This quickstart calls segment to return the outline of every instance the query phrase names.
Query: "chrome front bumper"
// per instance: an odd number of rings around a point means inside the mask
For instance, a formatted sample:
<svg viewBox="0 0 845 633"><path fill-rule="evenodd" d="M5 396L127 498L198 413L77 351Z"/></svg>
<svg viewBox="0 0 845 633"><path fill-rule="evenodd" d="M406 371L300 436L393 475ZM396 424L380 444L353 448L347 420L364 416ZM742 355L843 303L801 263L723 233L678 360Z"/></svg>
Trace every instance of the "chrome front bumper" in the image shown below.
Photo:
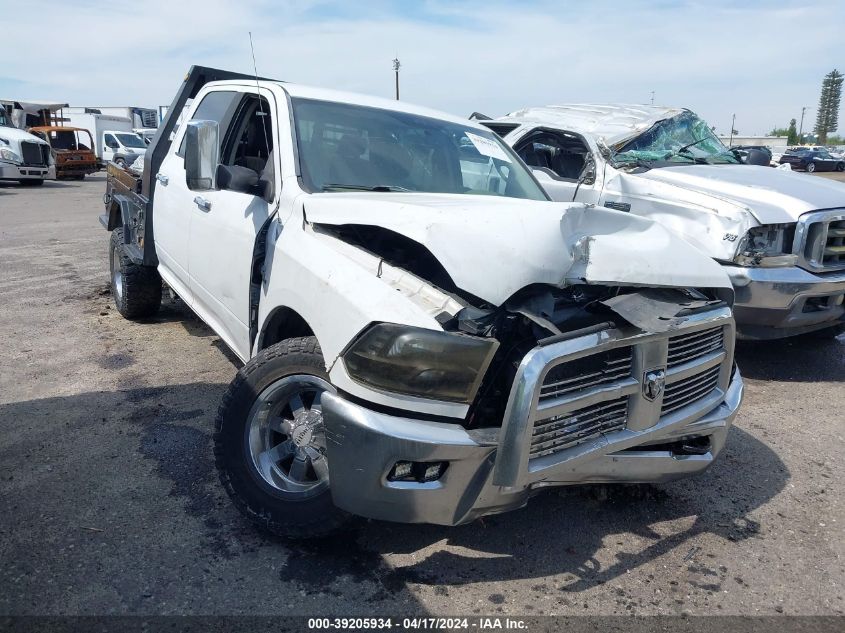
<svg viewBox="0 0 845 633"><path fill-rule="evenodd" d="M662 394L654 404L641 402L640 385L623 380L612 386L594 388L585 395L561 397L545 405L537 402L543 378L559 359L540 356L566 350L566 362L595 348L637 343L633 372L637 373L661 354L665 366L667 340L649 334L638 339L608 337L601 334L554 344L526 357L516 378L502 428L464 429L461 425L401 417L369 409L339 395L323 394L322 404L326 433L332 495L335 505L356 515L385 520L455 525L483 516L515 509L526 504L531 495L546 487L588 483L634 483L663 482L699 473L710 466L721 451L743 396L743 384L738 370L731 372L733 322L719 322L731 336L724 349L667 370L667 383L677 383L705 367L719 370L718 386L710 393L686 406L661 416ZM619 397L631 400L626 428L593 436L588 440L539 457L531 455L534 421L557 411L583 407L585 402ZM442 476L434 482L389 481L389 474L397 462L449 462ZM534 376L535 367L545 368ZM692 441L697 450L687 450Z"/></svg>
<svg viewBox="0 0 845 633"><path fill-rule="evenodd" d="M726 265L722 266L731 278L735 291L734 315L737 323L739 338L758 339L781 338L839 325L845 323L845 307L843 300L845 293L845 272L835 273L815 274L796 267L774 268L751 268Z"/></svg>

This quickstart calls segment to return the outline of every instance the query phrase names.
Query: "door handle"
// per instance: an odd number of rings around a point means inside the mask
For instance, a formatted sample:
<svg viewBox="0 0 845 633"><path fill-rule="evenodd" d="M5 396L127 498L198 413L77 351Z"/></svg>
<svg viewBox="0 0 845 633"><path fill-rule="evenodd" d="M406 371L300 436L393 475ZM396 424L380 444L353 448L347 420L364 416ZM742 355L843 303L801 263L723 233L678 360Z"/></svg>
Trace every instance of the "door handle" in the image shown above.
<svg viewBox="0 0 845 633"><path fill-rule="evenodd" d="M208 201L200 196L194 197L194 203L202 210L207 212L211 210L211 202Z"/></svg>
<svg viewBox="0 0 845 633"><path fill-rule="evenodd" d="M165 186L169 184L169 179L165 174L161 173L157 173L156 178L161 184Z"/></svg>

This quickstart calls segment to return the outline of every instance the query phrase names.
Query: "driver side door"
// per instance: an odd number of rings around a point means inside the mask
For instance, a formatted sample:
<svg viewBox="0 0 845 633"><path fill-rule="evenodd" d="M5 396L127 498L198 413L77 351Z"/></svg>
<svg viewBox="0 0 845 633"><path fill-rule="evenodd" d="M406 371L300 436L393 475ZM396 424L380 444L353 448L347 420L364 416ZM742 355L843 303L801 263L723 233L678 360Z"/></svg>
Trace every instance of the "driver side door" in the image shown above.
<svg viewBox="0 0 845 633"><path fill-rule="evenodd" d="M271 93L262 89L260 100L254 89L237 87L235 110L230 120L220 126L220 165L253 171L260 180L259 186L247 191L218 187L214 189L191 191L188 267L191 293L194 299L194 310L211 325L237 355L245 360L250 357L249 310L254 248L257 235L274 209L281 180L278 153L272 150L277 145L276 104ZM263 182L273 182L272 190L261 189Z"/></svg>

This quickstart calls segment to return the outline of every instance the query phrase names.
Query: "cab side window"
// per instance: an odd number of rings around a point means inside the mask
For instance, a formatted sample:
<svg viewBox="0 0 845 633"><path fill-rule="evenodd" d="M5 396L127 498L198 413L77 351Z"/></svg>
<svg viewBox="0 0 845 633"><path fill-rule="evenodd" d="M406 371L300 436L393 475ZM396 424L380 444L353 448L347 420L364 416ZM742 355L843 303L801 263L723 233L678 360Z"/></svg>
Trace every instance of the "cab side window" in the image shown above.
<svg viewBox="0 0 845 633"><path fill-rule="evenodd" d="M191 118L192 121L203 120L215 121L219 124L221 145L225 138L224 132L229 126L234 117L241 93L230 91L214 91L207 94L198 105ZM176 155L184 157L186 138L184 135Z"/></svg>
<svg viewBox="0 0 845 633"><path fill-rule="evenodd" d="M272 121L267 100L250 94L242 99L230 128L223 135L223 145L221 149L221 164L248 168L260 174L267 168L272 173L272 162L268 167L268 161L273 150Z"/></svg>
<svg viewBox="0 0 845 633"><path fill-rule="evenodd" d="M115 137L111 134L106 134L104 137L104 142L106 146L110 148L115 149L119 148L119 145Z"/></svg>
<svg viewBox="0 0 845 633"><path fill-rule="evenodd" d="M225 130L221 128L222 141L220 155L220 164L217 170L217 188L260 197L270 203L275 197L275 171L273 155L273 130L268 101L254 94L244 94L239 101L230 125Z"/></svg>
<svg viewBox="0 0 845 633"><path fill-rule="evenodd" d="M567 180L579 180L587 164L590 151L581 139L574 135L565 133L557 134L542 131L531 135L526 139L520 142L515 149L526 164L532 167L544 169L550 171L560 178Z"/></svg>

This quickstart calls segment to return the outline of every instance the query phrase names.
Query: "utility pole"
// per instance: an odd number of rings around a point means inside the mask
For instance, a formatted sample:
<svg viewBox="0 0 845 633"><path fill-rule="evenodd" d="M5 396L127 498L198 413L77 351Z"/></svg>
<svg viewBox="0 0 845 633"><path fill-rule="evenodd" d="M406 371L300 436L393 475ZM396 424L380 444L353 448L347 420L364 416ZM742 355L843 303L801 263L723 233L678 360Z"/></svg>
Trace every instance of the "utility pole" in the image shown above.
<svg viewBox="0 0 845 633"><path fill-rule="evenodd" d="M804 140L803 139L803 124L805 113L805 111L809 108L805 106L801 110L801 116L799 130L799 134L798 138L799 144L803 144Z"/></svg>
<svg viewBox="0 0 845 633"><path fill-rule="evenodd" d="M395 72L395 98L398 102L399 98L399 72L401 65L400 61L398 57L393 59L393 68Z"/></svg>
<svg viewBox="0 0 845 633"><path fill-rule="evenodd" d="M650 98L651 105L654 105L654 99L655 91L652 90L651 93L651 100Z"/></svg>
<svg viewBox="0 0 845 633"><path fill-rule="evenodd" d="M729 148L732 147L732 140L734 132L735 126L735 114L732 114L732 119L730 135L729 142Z"/></svg>

